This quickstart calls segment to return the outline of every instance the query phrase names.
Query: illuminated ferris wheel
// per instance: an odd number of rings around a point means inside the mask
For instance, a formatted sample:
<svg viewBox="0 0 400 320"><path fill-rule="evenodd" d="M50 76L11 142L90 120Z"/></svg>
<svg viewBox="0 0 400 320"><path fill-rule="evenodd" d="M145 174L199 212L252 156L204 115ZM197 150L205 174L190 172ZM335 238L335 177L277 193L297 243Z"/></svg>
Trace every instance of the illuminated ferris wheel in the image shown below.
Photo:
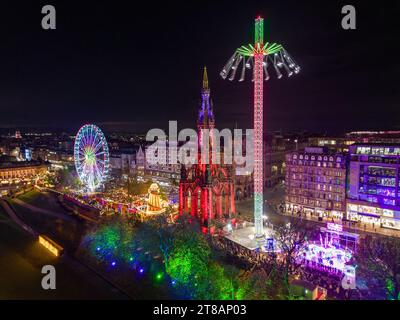
<svg viewBox="0 0 400 320"><path fill-rule="evenodd" d="M87 189L88 191L93 192L102 185L108 175L109 167L109 154L107 142L103 133L100 128L92 124L88 124L81 127L76 135L74 147L74 158L76 170L81 181Z"/></svg>

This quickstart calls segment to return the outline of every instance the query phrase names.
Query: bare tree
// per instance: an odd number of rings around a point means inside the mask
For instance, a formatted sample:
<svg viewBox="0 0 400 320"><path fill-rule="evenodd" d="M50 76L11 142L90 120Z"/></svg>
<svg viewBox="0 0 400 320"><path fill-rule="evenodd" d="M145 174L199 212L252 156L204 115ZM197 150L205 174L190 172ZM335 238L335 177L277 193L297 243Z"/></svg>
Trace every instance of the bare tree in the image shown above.
<svg viewBox="0 0 400 320"><path fill-rule="evenodd" d="M283 277L286 284L289 289L290 276L296 272L300 266L296 261L300 252L301 252L305 245L310 233L308 229L297 221L293 223L287 223L286 225L277 227L276 230L276 236L277 246L281 249L281 253L278 255L277 259L278 265L283 273Z"/></svg>

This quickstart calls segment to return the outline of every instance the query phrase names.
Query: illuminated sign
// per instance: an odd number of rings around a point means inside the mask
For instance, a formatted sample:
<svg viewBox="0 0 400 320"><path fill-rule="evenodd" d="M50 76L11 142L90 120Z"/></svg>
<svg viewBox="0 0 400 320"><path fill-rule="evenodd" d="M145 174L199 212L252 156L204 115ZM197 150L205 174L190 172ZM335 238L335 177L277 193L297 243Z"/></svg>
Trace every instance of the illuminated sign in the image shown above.
<svg viewBox="0 0 400 320"><path fill-rule="evenodd" d="M39 235L39 243L47 249L56 256L59 256L62 252L62 248L59 246L55 244L54 244L48 239L44 236Z"/></svg>
<svg viewBox="0 0 400 320"><path fill-rule="evenodd" d="M383 214L381 214L385 217L388 217L393 218L394 216L394 212L392 210L384 209L383 210Z"/></svg>
<svg viewBox="0 0 400 320"><path fill-rule="evenodd" d="M327 223L327 229L331 231L340 232L344 231L343 230L343 226L339 224L331 223Z"/></svg>

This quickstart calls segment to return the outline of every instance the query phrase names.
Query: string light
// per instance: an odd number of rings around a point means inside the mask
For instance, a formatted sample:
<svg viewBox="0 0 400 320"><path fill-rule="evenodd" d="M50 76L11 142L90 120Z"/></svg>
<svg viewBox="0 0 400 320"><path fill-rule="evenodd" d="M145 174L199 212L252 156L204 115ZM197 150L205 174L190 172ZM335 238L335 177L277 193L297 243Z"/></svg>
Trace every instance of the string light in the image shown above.
<svg viewBox="0 0 400 320"><path fill-rule="evenodd" d="M159 272L161 273L157 273L156 278L157 280L161 280L163 276L163 273Z"/></svg>

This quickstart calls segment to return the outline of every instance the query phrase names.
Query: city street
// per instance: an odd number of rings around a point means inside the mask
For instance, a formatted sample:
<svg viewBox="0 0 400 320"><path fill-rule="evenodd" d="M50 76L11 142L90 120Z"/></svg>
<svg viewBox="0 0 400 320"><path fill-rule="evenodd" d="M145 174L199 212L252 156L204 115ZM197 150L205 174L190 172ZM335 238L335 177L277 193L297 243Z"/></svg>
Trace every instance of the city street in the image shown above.
<svg viewBox="0 0 400 320"><path fill-rule="evenodd" d="M84 266L68 257L56 258L38 243L38 241L13 222L5 213L2 207L0 207L0 283L0 299L126 299L127 297L121 293L96 274ZM41 274L41 268L48 264L55 266L56 270L56 290L43 290L41 286L41 280L44 275Z"/></svg>
<svg viewBox="0 0 400 320"><path fill-rule="evenodd" d="M273 208L284 200L284 188L280 185L276 186L276 187L264 190L264 213L268 218L269 222L275 225L283 225L290 221L292 217L287 217L277 213ZM239 218L247 221L254 222L254 203L253 198L249 198L243 201L236 202L236 210Z"/></svg>
<svg viewBox="0 0 400 320"><path fill-rule="evenodd" d="M330 220L325 219L319 222L316 218L312 219L303 217L305 216L291 215L291 213L284 214L276 211L276 206L280 204L284 201L284 193L285 195L284 187L280 184L273 188L267 189L264 192L264 214L267 216L268 222L274 225L283 225L291 221L296 221L300 219L304 225L304 226L316 228L325 226L327 222L333 222ZM365 235L369 234L381 236L395 236L400 237L400 232L389 229L377 227L376 232L368 225L364 230L364 226L349 226L345 224L342 228L349 232L357 233L361 235ZM236 203L236 209L238 213L240 213L239 217L244 220L252 222L254 221L253 211L254 203L252 198ZM336 223L342 223L338 220L335 220Z"/></svg>

